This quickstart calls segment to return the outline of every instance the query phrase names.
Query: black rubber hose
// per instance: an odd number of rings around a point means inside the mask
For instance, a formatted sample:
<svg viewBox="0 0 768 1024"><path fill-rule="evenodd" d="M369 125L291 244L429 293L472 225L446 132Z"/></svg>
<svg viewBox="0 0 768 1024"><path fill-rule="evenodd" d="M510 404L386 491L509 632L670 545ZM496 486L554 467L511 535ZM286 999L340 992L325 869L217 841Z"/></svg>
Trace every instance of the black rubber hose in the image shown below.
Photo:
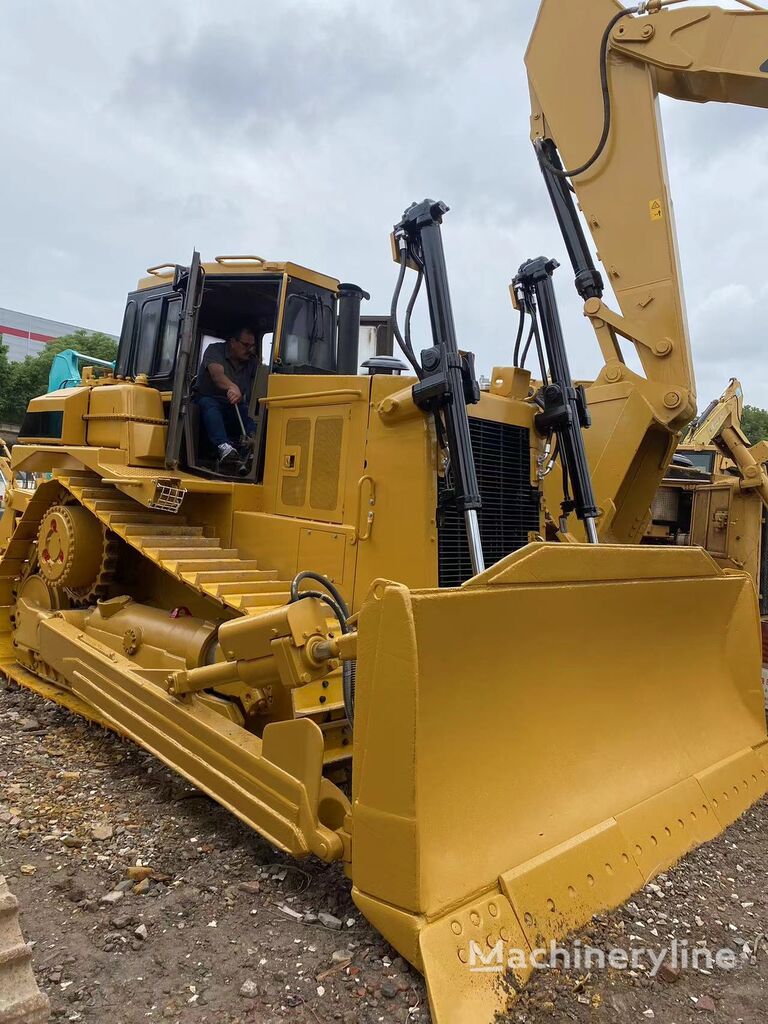
<svg viewBox="0 0 768 1024"><path fill-rule="evenodd" d="M413 358L413 363L419 363L416 359L411 340L411 321L413 310L421 288L423 280L423 270L420 268L418 272L417 279L406 309L406 313L404 325L404 338L408 351Z"/></svg>
<svg viewBox="0 0 768 1024"><path fill-rule="evenodd" d="M533 332L537 350L542 380L542 386L545 387L549 384L546 365L539 328L538 317L535 307L531 307L531 312Z"/></svg>
<svg viewBox="0 0 768 1024"><path fill-rule="evenodd" d="M297 601L311 597L325 603L333 612L339 623L342 633L346 633L350 632L343 610L333 598L328 594L314 590L307 590L301 592L295 600Z"/></svg>
<svg viewBox="0 0 768 1024"><path fill-rule="evenodd" d="M519 367L520 348L525 325L525 310L524 303L521 302L519 312L519 321L516 339L514 347L513 362L513 366Z"/></svg>
<svg viewBox="0 0 768 1024"><path fill-rule="evenodd" d="M291 582L291 603L310 597L320 600L330 607L338 621L342 633L347 635L350 631L348 621L350 613L348 607L341 594L332 582L322 575L309 571L302 571ZM351 729L353 727L356 685L356 662L344 660L342 664L342 684L344 708ZM312 580L327 589L328 593L313 590L299 591L299 585L305 580Z"/></svg>
<svg viewBox="0 0 768 1024"><path fill-rule="evenodd" d="M303 592L300 596L299 587L304 580L310 580L323 586L333 598L345 615L345 622L349 615L349 609L344 599L339 591L333 583L326 577L311 571L305 570L297 574L292 581L290 590L292 602L297 600L301 596L306 596L307 592Z"/></svg>
<svg viewBox="0 0 768 1024"><path fill-rule="evenodd" d="M522 354L521 361L519 365L524 370L532 341L534 337L534 324L532 322Z"/></svg>
<svg viewBox="0 0 768 1024"><path fill-rule="evenodd" d="M580 166L573 169L564 169L558 168L551 163L541 150L537 150L540 162L554 175L561 178L575 177L584 173L592 167L602 155L610 135L612 116L607 56L611 33L616 24L624 17L638 12L639 7L631 7L618 12L610 21L602 37L600 49L600 77L603 102L603 130L597 148L589 159Z"/></svg>
<svg viewBox="0 0 768 1024"><path fill-rule="evenodd" d="M414 354L408 347L399 327L397 317L397 309L407 267L405 254L401 252L400 268L390 308L390 315L393 333L401 350L408 360L420 380L422 376L422 370L415 358Z"/></svg>

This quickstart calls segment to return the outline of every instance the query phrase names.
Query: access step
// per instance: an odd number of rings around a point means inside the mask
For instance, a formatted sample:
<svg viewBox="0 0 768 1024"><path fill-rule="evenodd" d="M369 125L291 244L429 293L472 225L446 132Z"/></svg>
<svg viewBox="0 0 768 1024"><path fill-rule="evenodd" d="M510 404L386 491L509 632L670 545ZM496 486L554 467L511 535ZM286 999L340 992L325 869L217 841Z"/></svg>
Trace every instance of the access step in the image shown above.
<svg viewBox="0 0 768 1024"><path fill-rule="evenodd" d="M203 538L203 527L160 523L156 524L149 524L145 521L135 524L127 524L119 531L126 537L146 545L147 538L154 540L161 538L183 538L188 537ZM111 518L110 527L117 526Z"/></svg>

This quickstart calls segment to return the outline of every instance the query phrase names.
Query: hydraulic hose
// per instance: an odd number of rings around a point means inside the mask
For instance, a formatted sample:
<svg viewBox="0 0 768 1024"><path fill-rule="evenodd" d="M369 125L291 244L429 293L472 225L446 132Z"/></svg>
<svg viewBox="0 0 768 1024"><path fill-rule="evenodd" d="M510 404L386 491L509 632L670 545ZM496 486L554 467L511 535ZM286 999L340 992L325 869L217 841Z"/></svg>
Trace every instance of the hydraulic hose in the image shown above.
<svg viewBox="0 0 768 1024"><path fill-rule="evenodd" d="M401 332L398 323L397 310L407 267L405 251L400 250L400 267L390 309L390 314L393 332L398 345L412 367L417 377L421 379L423 375L422 370L416 359L413 351ZM409 335L410 313L421 283L419 279L409 303L406 319L407 326L406 330Z"/></svg>
<svg viewBox="0 0 768 1024"><path fill-rule="evenodd" d="M513 365L517 367L521 365L519 362L521 343L525 325L525 308L523 303L521 301L519 311L519 320L517 334L514 347L513 360Z"/></svg>
<svg viewBox="0 0 768 1024"><path fill-rule="evenodd" d="M519 364L520 368L525 368L525 366L530 348L534 337L534 326L532 322L523 351L521 360Z"/></svg>
<svg viewBox="0 0 768 1024"><path fill-rule="evenodd" d="M610 135L612 119L612 110L608 72L608 50L611 32L617 23L626 16L638 13L642 7L636 6L621 10L609 21L602 38L600 48L600 78L603 103L603 130L596 149L590 158L578 167L571 169L556 168L538 146L537 151L540 162L554 175L561 178L567 178L579 176L589 170L597 161L604 151Z"/></svg>
<svg viewBox="0 0 768 1024"><path fill-rule="evenodd" d="M411 339L411 322L413 310L421 288L423 280L423 270L420 268L418 272L417 279L411 296L407 305L404 326L404 338L408 351L413 357L414 364L416 361Z"/></svg>
<svg viewBox="0 0 768 1024"><path fill-rule="evenodd" d="M333 612L338 622L342 633L347 635L350 631L348 621L350 614L349 609L341 593L328 578L311 571L302 571L295 576L291 584L290 593L290 603L306 598L312 597L325 603ZM354 722L354 714L356 679L356 663L352 661L342 661L342 684L344 708L351 728ZM299 586L305 580L310 580L321 585L328 593L315 590L299 591Z"/></svg>

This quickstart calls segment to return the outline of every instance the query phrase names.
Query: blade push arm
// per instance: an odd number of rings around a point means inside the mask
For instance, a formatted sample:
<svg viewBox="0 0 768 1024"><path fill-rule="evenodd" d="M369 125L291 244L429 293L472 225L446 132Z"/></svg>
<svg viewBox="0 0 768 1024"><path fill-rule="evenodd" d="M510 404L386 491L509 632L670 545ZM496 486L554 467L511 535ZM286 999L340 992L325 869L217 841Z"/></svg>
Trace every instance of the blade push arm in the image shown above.
<svg viewBox="0 0 768 1024"><path fill-rule="evenodd" d="M626 14L615 0L543 0L526 58L532 103L532 136L567 245L587 317L595 331L605 365L588 393L593 424L586 441L598 503L602 508L601 534L607 539L632 543L640 539L650 502L672 456L678 435L696 414L694 376L658 106L659 93L699 102L712 100L768 107L768 13L681 7L639 17ZM603 301L601 277L593 265L571 192L562 171L582 167L589 164L571 183L621 311L614 311ZM636 348L643 376L626 367L621 345L628 340ZM608 126L602 151L594 151ZM591 273L599 283L586 290ZM601 78L601 49L605 54L605 71Z"/></svg>

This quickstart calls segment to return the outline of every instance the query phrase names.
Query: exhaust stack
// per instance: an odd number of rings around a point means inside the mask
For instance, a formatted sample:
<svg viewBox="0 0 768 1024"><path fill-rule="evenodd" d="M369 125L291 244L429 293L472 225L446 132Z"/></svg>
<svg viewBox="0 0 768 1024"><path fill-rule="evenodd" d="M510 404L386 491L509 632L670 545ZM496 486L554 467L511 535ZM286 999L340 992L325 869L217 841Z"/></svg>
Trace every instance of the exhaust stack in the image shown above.
<svg viewBox="0 0 768 1024"><path fill-rule="evenodd" d="M343 283L339 285L338 296L339 303L338 324L338 346L337 371L339 375L356 375L358 370L360 321L360 311L362 299L369 300L371 296L356 284Z"/></svg>

